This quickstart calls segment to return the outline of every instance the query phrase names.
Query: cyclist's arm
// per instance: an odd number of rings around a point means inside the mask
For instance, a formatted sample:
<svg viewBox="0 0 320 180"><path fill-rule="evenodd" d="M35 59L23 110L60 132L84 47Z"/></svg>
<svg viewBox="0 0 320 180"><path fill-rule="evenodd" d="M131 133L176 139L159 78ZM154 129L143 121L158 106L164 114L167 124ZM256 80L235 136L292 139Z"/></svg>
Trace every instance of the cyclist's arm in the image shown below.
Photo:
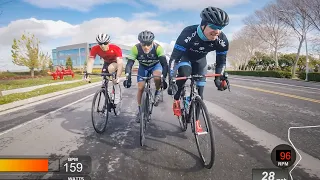
<svg viewBox="0 0 320 180"><path fill-rule="evenodd" d="M171 68L172 64L172 62L177 63L178 63L183 55L186 51L188 46L189 39L188 39L191 35L189 30L186 27L180 34L176 41L174 48L169 61L169 68Z"/></svg>
<svg viewBox="0 0 320 180"><path fill-rule="evenodd" d="M115 50L117 57L116 59L117 63L117 76L118 78L122 76L121 75L123 70L123 64L122 51L117 45L115 49Z"/></svg>
<svg viewBox="0 0 320 180"><path fill-rule="evenodd" d="M219 47L216 51L216 64L215 73L218 74L223 74L226 67L226 61L227 53L229 49L229 43L227 38L224 33L221 32L220 36L219 37L220 41L220 45Z"/></svg>
<svg viewBox="0 0 320 180"><path fill-rule="evenodd" d="M134 64L134 63L137 58L138 54L138 50L136 46L133 46L130 52L126 66L125 70L125 74L129 74L130 77L131 75L132 68Z"/></svg>
<svg viewBox="0 0 320 180"><path fill-rule="evenodd" d="M88 61L87 62L87 67L86 69L87 73L92 73L93 66L94 62L95 57L96 58L97 53L97 49L95 46L91 48Z"/></svg>
<svg viewBox="0 0 320 180"><path fill-rule="evenodd" d="M163 69L162 74L164 79L166 79L168 72L168 65L166 57L164 51L164 49L159 45L156 50L157 56L158 58L159 56L159 60L161 65Z"/></svg>

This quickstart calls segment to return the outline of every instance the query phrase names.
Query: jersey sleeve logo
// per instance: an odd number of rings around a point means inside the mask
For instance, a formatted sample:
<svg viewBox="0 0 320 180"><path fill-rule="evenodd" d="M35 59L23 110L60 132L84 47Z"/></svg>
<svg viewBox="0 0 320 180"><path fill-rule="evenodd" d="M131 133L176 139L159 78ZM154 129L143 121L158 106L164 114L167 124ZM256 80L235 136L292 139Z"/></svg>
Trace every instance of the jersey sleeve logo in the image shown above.
<svg viewBox="0 0 320 180"><path fill-rule="evenodd" d="M184 40L185 42L186 43L190 42L193 37L195 37L196 33L196 31L192 33L190 38L189 36Z"/></svg>
<svg viewBox="0 0 320 180"><path fill-rule="evenodd" d="M219 39L219 44L223 47L225 47L226 46L225 41L224 41L221 39Z"/></svg>

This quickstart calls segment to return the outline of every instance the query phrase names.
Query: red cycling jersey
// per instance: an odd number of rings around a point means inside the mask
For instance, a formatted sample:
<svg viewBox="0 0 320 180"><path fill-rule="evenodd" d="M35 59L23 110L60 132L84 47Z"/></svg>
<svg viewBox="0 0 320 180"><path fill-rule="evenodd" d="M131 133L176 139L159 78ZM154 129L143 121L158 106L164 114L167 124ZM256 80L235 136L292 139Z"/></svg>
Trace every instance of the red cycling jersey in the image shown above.
<svg viewBox="0 0 320 180"><path fill-rule="evenodd" d="M105 62L109 63L116 62L116 59L122 57L122 52L121 48L115 45L111 44L109 44L109 49L107 51L103 51L99 45L93 46L90 52L90 58L95 58L97 54L98 55L102 58L103 58Z"/></svg>

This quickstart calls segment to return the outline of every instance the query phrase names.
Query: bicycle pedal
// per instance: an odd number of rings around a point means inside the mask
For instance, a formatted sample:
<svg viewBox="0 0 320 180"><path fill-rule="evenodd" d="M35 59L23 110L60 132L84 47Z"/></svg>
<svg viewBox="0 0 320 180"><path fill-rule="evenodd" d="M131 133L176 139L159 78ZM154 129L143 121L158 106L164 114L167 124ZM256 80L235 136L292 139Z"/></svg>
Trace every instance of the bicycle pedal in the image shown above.
<svg viewBox="0 0 320 180"><path fill-rule="evenodd" d="M208 134L208 132L196 132L196 135L204 135Z"/></svg>

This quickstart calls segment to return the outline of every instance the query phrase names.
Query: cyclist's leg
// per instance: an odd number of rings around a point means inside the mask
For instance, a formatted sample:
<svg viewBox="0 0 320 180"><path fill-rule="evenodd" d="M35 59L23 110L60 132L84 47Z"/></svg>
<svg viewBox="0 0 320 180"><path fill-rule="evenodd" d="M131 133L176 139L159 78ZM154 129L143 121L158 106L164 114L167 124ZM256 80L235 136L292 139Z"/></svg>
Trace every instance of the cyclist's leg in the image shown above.
<svg viewBox="0 0 320 180"><path fill-rule="evenodd" d="M139 77L140 76L145 77L147 76L148 72L148 71L147 67L144 66L140 64L138 70L138 74L137 78L138 88L137 95L138 111L136 121L136 122L140 122L140 110L142 94L143 92L145 83L143 79Z"/></svg>
<svg viewBox="0 0 320 180"><path fill-rule="evenodd" d="M207 74L207 62L206 57L205 57L195 61L192 65L192 74L204 75ZM204 87L206 83L206 79L204 76L203 78L199 78L196 82L197 88L198 86L198 93L202 99L203 99L203 97Z"/></svg>
<svg viewBox="0 0 320 180"><path fill-rule="evenodd" d="M188 61L181 61L177 66L176 68L178 72L177 75L177 77L181 77L190 76L192 72L191 63ZM181 93L181 92L186 81L187 80L180 80L176 81L176 83L178 87L178 89L175 95L174 94L174 99L177 100L179 100Z"/></svg>
<svg viewBox="0 0 320 180"><path fill-rule="evenodd" d="M106 62L105 61L101 70L101 73L108 73L108 69L109 63ZM102 84L102 87L104 87L104 84ZM103 80L103 77L102 78Z"/></svg>
<svg viewBox="0 0 320 180"><path fill-rule="evenodd" d="M186 80L178 80L176 82L178 89L175 95L174 96L173 109L174 115L179 116L181 116L181 112L180 103L179 99L182 91L183 89L184 83L185 85ZM177 76L177 77L181 77L190 76L192 72L192 70L191 65L189 61L181 61L176 67L178 71Z"/></svg>
<svg viewBox="0 0 320 180"><path fill-rule="evenodd" d="M155 94L155 106L157 106L160 98L160 94L161 82L161 78L159 77L155 77L154 80L156 89ZM154 76L161 76L162 74L162 67L160 63L155 64L151 70Z"/></svg>
<svg viewBox="0 0 320 180"><path fill-rule="evenodd" d="M117 71L118 70L118 66L116 62L113 62L109 64L108 67L108 73L113 73ZM115 81L112 82L115 83Z"/></svg>

